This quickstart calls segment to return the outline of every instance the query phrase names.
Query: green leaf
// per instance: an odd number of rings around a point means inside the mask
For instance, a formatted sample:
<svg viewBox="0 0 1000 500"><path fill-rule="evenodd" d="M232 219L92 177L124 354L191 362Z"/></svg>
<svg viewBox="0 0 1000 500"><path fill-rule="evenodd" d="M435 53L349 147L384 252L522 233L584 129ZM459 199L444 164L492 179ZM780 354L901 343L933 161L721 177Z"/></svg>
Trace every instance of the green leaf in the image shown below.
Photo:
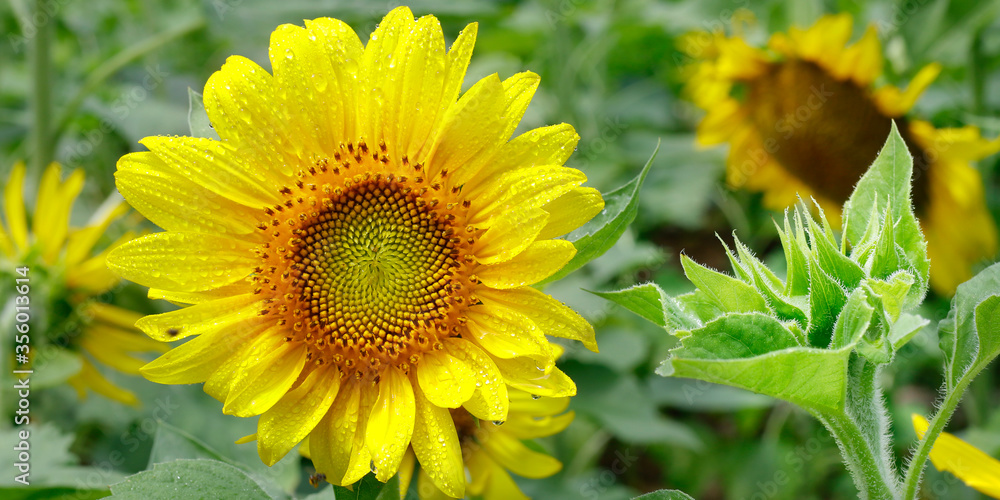
<svg viewBox="0 0 1000 500"><path fill-rule="evenodd" d="M811 217L807 217L810 239L812 247L812 252L814 259L826 273L837 278L849 290L857 287L865 277L865 272L858 263L842 253L824 231Z"/></svg>
<svg viewBox="0 0 1000 500"><path fill-rule="evenodd" d="M867 293L862 289L855 289L847 299L837 319L830 348L834 349L847 348L854 346L862 337L868 329L875 309L868 302Z"/></svg>
<svg viewBox="0 0 1000 500"><path fill-rule="evenodd" d="M653 492L647 493L633 498L633 500L694 500L692 497L678 490L658 490Z"/></svg>
<svg viewBox="0 0 1000 500"><path fill-rule="evenodd" d="M768 312L768 308L764 298L754 287L740 280L708 268L696 263L682 253L681 258L682 266L688 279L710 300L716 304L722 311L731 312Z"/></svg>
<svg viewBox="0 0 1000 500"><path fill-rule="evenodd" d="M931 321L918 315L903 313L897 321L892 325L889 336L891 346L893 351L897 351L910 340L913 336L930 323Z"/></svg>
<svg viewBox="0 0 1000 500"><path fill-rule="evenodd" d="M333 485L334 497L335 500L398 500L400 497L400 489L398 475L392 477L388 482L384 483L379 482L373 474L368 474L350 488Z"/></svg>
<svg viewBox="0 0 1000 500"><path fill-rule="evenodd" d="M32 423L24 426L6 428L0 431L0 449L6 450L10 458L0 462L0 486L15 488L26 487L15 479L25 473L17 463L26 463L18 460L19 448L29 447L29 475L25 479L29 481L31 487L41 490L48 488L80 488L84 491L99 490L107 494L107 485L119 481L125 477L124 473L105 467L101 468L77 465L80 461L70 450L75 436L64 432L51 423L39 424ZM27 432L27 439L22 439L21 432ZM9 497L0 495L4 499Z"/></svg>
<svg viewBox="0 0 1000 500"><path fill-rule="evenodd" d="M192 137L207 138L216 140L220 140L219 136L212 126L204 106L202 95L189 87L188 90L189 100L188 123L190 131Z"/></svg>
<svg viewBox="0 0 1000 500"><path fill-rule="evenodd" d="M977 376L1000 352L1000 263L991 266L958 287L948 316L939 323L940 346L945 355L945 377L949 391L963 383L967 383Z"/></svg>
<svg viewBox="0 0 1000 500"><path fill-rule="evenodd" d="M588 223L568 235L567 239L573 243L577 251L574 257L560 270L540 283L544 284L556 281L567 275L608 251L618 240L638 214L639 200L638 195L660 147L659 141L652 154L639 174L628 183L608 193L602 195L605 203L604 209Z"/></svg>
<svg viewBox="0 0 1000 500"><path fill-rule="evenodd" d="M847 360L853 346L837 350L829 350L800 347L795 334L789 331L777 320L764 314L746 313L723 316L699 329L681 333L682 346L673 350L657 371L660 375L693 378L750 390L789 401L807 408L827 411L841 409L844 403Z"/></svg>
<svg viewBox="0 0 1000 500"><path fill-rule="evenodd" d="M835 325L847 300L847 295L839 283L832 277L824 271L814 257L810 254L808 270L810 281L810 291L809 295L810 307L810 322L807 333L809 344L814 347L824 348L830 345Z"/></svg>
<svg viewBox="0 0 1000 500"><path fill-rule="evenodd" d="M789 213L786 209L784 221L784 230L775 223L785 255L787 270L787 277L785 291L786 296L797 296L809 294L810 280L808 260L806 256L809 251L801 225L797 223L794 232L789 222Z"/></svg>
<svg viewBox="0 0 1000 500"><path fill-rule="evenodd" d="M916 284L907 296L907 308L914 307L922 301L927 289L929 269L926 244L912 209L911 191L912 157L894 121L885 145L869 169L861 179L844 207L845 241L853 246L862 243L869 216L879 201L888 199L889 206L885 216L894 224L893 234L894 246L898 245L904 257L908 267L915 270ZM885 268L878 271L889 275L896 270Z"/></svg>
<svg viewBox="0 0 1000 500"><path fill-rule="evenodd" d="M683 310L676 300L666 295L660 287L654 283L647 283L616 291L606 292L589 292L595 295L618 304L659 326L672 330L696 328L700 323Z"/></svg>
<svg viewBox="0 0 1000 500"><path fill-rule="evenodd" d="M742 264L750 271L752 282L759 293L764 297L768 307L779 319L799 322L800 328L805 328L809 322L803 303L796 303L797 300L783 296L785 286L763 263L753 256L743 243L736 239L736 244Z"/></svg>
<svg viewBox="0 0 1000 500"><path fill-rule="evenodd" d="M130 476L123 481L111 486L112 498L126 500L130 499L141 500L152 498L162 498L166 492L171 498L231 498L268 500L282 497L271 497L250 477L246 473L232 465L219 461L206 459L180 460L155 465L152 469Z"/></svg>

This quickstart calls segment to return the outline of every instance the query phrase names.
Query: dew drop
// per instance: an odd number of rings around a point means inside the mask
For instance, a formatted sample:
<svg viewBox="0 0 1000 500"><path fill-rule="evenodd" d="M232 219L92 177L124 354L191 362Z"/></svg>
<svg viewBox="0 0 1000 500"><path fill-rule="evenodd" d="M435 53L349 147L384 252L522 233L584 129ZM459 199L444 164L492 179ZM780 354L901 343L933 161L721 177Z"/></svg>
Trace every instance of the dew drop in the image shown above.
<svg viewBox="0 0 1000 500"><path fill-rule="evenodd" d="M500 426L504 424L504 421L502 420L493 420L492 423L497 426Z"/></svg>
<svg viewBox="0 0 1000 500"><path fill-rule="evenodd" d="M531 397L534 400L538 400L542 397L539 395L532 394Z"/></svg>
<svg viewBox="0 0 1000 500"><path fill-rule="evenodd" d="M376 474L379 472L378 471L375 463L373 459L370 463L370 468L372 473Z"/></svg>

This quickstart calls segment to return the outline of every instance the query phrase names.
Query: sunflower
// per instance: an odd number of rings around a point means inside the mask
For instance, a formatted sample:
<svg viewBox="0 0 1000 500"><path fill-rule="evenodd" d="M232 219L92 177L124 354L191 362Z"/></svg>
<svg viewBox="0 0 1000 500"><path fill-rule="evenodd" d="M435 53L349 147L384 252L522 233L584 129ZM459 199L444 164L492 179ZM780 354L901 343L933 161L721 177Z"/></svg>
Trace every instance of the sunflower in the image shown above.
<svg viewBox="0 0 1000 500"><path fill-rule="evenodd" d="M128 404L138 404L136 396L106 379L95 365L95 361L124 373L136 375L145 361L129 353L164 352L163 346L142 335L133 325L142 315L101 301L121 281L106 268L105 259L110 249L133 236L128 234L96 255L91 252L112 223L123 216L129 208L119 200L94 216L86 227L70 229L70 218L74 202L84 184L84 173L77 169L64 181L60 181L61 167L53 162L43 173L30 226L26 212L23 194L26 169L22 162L13 167L4 189L4 206L6 225L0 225L0 261L4 273L21 268L24 272L14 277L28 280L32 320L27 355L30 361L13 359L19 365L30 365L39 373L46 371L45 363L68 363L79 368L65 381L75 388L81 399L86 397L88 389L111 399ZM8 306L15 302L16 296L1 301Z"/></svg>
<svg viewBox="0 0 1000 500"><path fill-rule="evenodd" d="M839 220L840 208L878 153L895 119L914 159L914 202L925 234L932 263L931 284L937 292L951 296L957 285L971 278L976 264L994 257L997 251L997 229L985 206L982 179L970 163L1000 151L1000 140L985 141L975 127L936 129L929 123L904 116L938 74L941 66L932 64L920 69L905 91L890 85L875 88L874 83L883 71L882 52L874 25L854 44L847 45L852 33L852 18L846 14L824 16L809 29L773 34L766 50L751 47L742 38L703 33L687 36L682 47L698 61L688 67L688 80L685 91L695 104L708 112L697 128L697 139L702 146L730 142L726 179L731 187L763 192L764 205L779 210L795 203L798 195L815 198L832 220Z"/></svg>
<svg viewBox="0 0 1000 500"><path fill-rule="evenodd" d="M554 365L556 350L545 335L578 340L595 349L593 328L570 308L529 286L553 274L576 254L573 244L557 237L585 223L603 208L602 198L580 171L562 166L579 139L572 126L564 124L535 129L509 140L539 83L538 75L524 72L502 81L494 73L458 96L475 39L476 24L467 26L446 52L440 24L432 15L417 19L403 6L386 15L365 46L346 23L328 18L305 21L305 27L282 25L271 35L271 73L245 58L233 56L205 84L205 110L222 141L185 137L150 137L141 141L150 151L128 154L118 162L117 186L130 204L165 230L124 244L109 256L109 266L123 277L150 287L150 296L191 306L141 319L136 325L154 339L165 341L197 336L142 368L147 379L167 384L205 383L204 390L224 403L223 412L244 417L260 415L255 437L262 461L273 465L307 436L316 470L334 484L352 484L372 469L381 482L394 476L409 446L439 489L455 497L463 496L465 483L458 437L451 410L461 408L484 422L508 420L508 385L540 396L563 397L575 394L575 384Z"/></svg>
<svg viewBox="0 0 1000 500"><path fill-rule="evenodd" d="M451 410L458 434L463 457L470 480L467 489L468 494L484 500L527 500L512 478L510 472L529 478L542 478L551 476L561 470L562 464L553 457L530 448L521 441L548 436L561 432L572 422L574 415L572 411L564 413L570 402L568 397L554 398L543 398L516 389L509 391L510 404L507 421L480 421L464 409ZM422 468L418 476L417 490L421 500L434 500L451 498L436 487L434 482ZM414 459L412 453L407 453L400 471L401 497L405 493L414 473Z"/></svg>
<svg viewBox="0 0 1000 500"><path fill-rule="evenodd" d="M929 455L932 462L939 471L948 471L976 490L991 497L1000 499L1000 461L994 458L966 442L947 432L942 432L934 443ZM911 419L918 438L922 439L928 428L928 421L918 414L912 414Z"/></svg>

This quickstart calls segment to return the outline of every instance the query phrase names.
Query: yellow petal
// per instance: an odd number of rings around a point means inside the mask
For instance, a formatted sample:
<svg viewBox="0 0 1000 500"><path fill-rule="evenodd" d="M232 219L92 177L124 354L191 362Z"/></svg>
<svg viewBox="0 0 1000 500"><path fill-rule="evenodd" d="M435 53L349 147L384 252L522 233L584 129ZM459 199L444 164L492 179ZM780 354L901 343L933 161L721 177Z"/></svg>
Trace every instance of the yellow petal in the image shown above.
<svg viewBox="0 0 1000 500"><path fill-rule="evenodd" d="M271 408L284 396L298 378L306 362L306 346L298 342L287 341L277 333L265 333L271 342L262 346L261 350L250 354L235 373L235 378L223 408L223 413L244 417L259 415Z"/></svg>
<svg viewBox="0 0 1000 500"><path fill-rule="evenodd" d="M913 78L904 92L893 86L884 86L875 91L873 96L880 109L890 117L902 116L912 108L918 98L937 77L942 69L941 64L933 63L922 68Z"/></svg>
<svg viewBox="0 0 1000 500"><path fill-rule="evenodd" d="M589 349L597 353L597 345L593 326L577 313L557 300L542 292L530 287L522 287L508 290L496 290L484 288L477 292L477 296L487 305L492 304L504 305L527 317L547 335L581 341Z"/></svg>
<svg viewBox="0 0 1000 500"><path fill-rule="evenodd" d="M524 477L536 479L550 476L561 470L562 464L557 460L549 455L531 450L517 439L502 432L493 432L482 444L492 458L504 467L514 473Z"/></svg>
<svg viewBox="0 0 1000 500"><path fill-rule="evenodd" d="M64 183L59 183L61 167L53 162L46 170L41 179L38 197L36 201L36 209L32 225L37 228L47 228L43 231L36 231L35 236L43 251L43 258L48 264L53 264L62 252L64 242L68 232L70 215L73 203L83 186L84 176L81 170L74 171Z"/></svg>
<svg viewBox="0 0 1000 500"><path fill-rule="evenodd" d="M538 208L516 209L500 216L484 234L476 242L473 251L478 262L482 264L493 264L510 260L528 247L536 238L549 219L549 214Z"/></svg>
<svg viewBox="0 0 1000 500"><path fill-rule="evenodd" d="M98 323L88 326L87 334L99 338L104 342L111 345L115 349L120 351L137 352L158 352L162 353L167 351L171 348L168 344L162 343L149 338L133 329L123 330L116 327ZM147 364L143 360L140 365Z"/></svg>
<svg viewBox="0 0 1000 500"><path fill-rule="evenodd" d="M562 236L580 227L589 221L604 209L605 204L600 192L593 188L587 187L576 187L567 192L543 206L542 209L550 215L544 228L538 234L536 239L548 239Z"/></svg>
<svg viewBox="0 0 1000 500"><path fill-rule="evenodd" d="M447 171L449 175L467 176L478 169L477 159L489 155L507 140L501 137L505 124L501 118L504 104L504 91L502 83L495 73L482 79L472 86L444 115L435 136L436 147L426 160L427 174L432 177L443 171ZM468 169L470 172L459 172Z"/></svg>
<svg viewBox="0 0 1000 500"><path fill-rule="evenodd" d="M416 464L416 458L411 448L406 452L400 466L398 474L399 480L400 500L404 500L409 490Z"/></svg>
<svg viewBox="0 0 1000 500"><path fill-rule="evenodd" d="M572 396L576 394L576 387L574 382L556 366L547 372L530 358L521 357L510 359L495 359L496 365L503 377L505 382L512 387L535 395L549 397L561 397Z"/></svg>
<svg viewBox="0 0 1000 500"><path fill-rule="evenodd" d="M421 465L421 469L427 473L436 487L452 497L459 498L464 497L465 475L461 449L451 413L447 409L439 407L423 396L420 386L414 385L414 393L416 406L414 431L411 442L412 448Z"/></svg>
<svg viewBox="0 0 1000 500"><path fill-rule="evenodd" d="M113 250L108 256L107 262L110 269L120 276L145 286L172 289L180 291L202 291L230 284L249 276L260 259L254 255L255 245L248 242L215 235L179 232L164 232L147 235L128 242Z"/></svg>
<svg viewBox="0 0 1000 500"><path fill-rule="evenodd" d="M398 113L411 111L399 109L398 92L401 86L394 81L402 77L406 61L397 61L398 56L405 59L410 39L409 34L413 31L415 22L409 7L401 6L393 9L379 22L376 28L371 34L361 59L363 72L360 76L362 83L357 97L362 136L375 143L384 139L387 144L391 144L395 138L395 129ZM390 131L388 136L384 133L384 129Z"/></svg>
<svg viewBox="0 0 1000 500"><path fill-rule="evenodd" d="M153 339L166 342L182 339L192 335L198 335L237 325L243 327L261 322L260 313L265 307L264 303L258 295L250 293L210 301L166 313L146 316L140 319L135 325Z"/></svg>
<svg viewBox="0 0 1000 500"><path fill-rule="evenodd" d="M463 173L456 174L456 185L464 180L463 193L468 193L469 199L479 199L481 193L500 180L503 175L515 170L547 165L562 165L574 151L579 140L579 136L571 125L563 123L534 129L524 133L502 146L490 162L482 167L475 177L466 179Z"/></svg>
<svg viewBox="0 0 1000 500"><path fill-rule="evenodd" d="M531 500L523 494L508 472L485 453L479 455L482 457L483 467L489 470L488 479L484 485L483 498L488 499L521 500Z"/></svg>
<svg viewBox="0 0 1000 500"><path fill-rule="evenodd" d="M143 138L140 142L163 160L167 171L181 173L184 177L216 194L241 205L261 208L283 201L278 195L279 186L265 176L266 169L255 168L240 157L232 146L211 139L190 137L167 137L156 136Z"/></svg>
<svg viewBox="0 0 1000 500"><path fill-rule="evenodd" d="M109 381L87 360L83 359L82 368L79 374L73 377L79 378L82 384L95 392L108 398L128 405L137 406L139 401L133 393L127 390L121 388Z"/></svg>
<svg viewBox="0 0 1000 500"><path fill-rule="evenodd" d="M300 158L299 154L305 154L300 139L289 133L288 125L273 104L280 101L276 95L273 78L269 73L249 59L239 56L230 56L220 70L214 73L206 83L203 95L205 107L211 123L223 141L239 153L247 161L257 165L266 165L271 168L259 170L276 179L285 178L289 180L296 170L292 166L304 161L316 160L310 157Z"/></svg>
<svg viewBox="0 0 1000 500"><path fill-rule="evenodd" d="M142 318L143 314L109 304L97 302L92 302L86 308L86 314L90 315L95 320L122 328L128 330L134 330L136 321Z"/></svg>
<svg viewBox="0 0 1000 500"><path fill-rule="evenodd" d="M550 367L554 360L550 354L547 340L531 320L516 311L502 306L484 304L469 308L466 314L468 319L467 327L472 339L481 347L495 357L507 359L522 356L528 356Z"/></svg>
<svg viewBox="0 0 1000 500"><path fill-rule="evenodd" d="M507 388L493 359L470 341L456 337L444 340L445 349L450 355L467 364L475 374L477 386L471 398L462 405L475 417L484 420L503 420L507 418L509 402Z"/></svg>
<svg viewBox="0 0 1000 500"><path fill-rule="evenodd" d="M561 415L540 417L511 413L508 419L503 425L505 432L519 439L531 439L553 435L562 431L571 424L575 416L573 411Z"/></svg>
<svg viewBox="0 0 1000 500"><path fill-rule="evenodd" d="M354 449L357 435L363 434L367 418L365 411L358 411L361 404L361 382L350 378L340 389L334 403L309 436L311 458L317 471L326 475L328 480L334 484L342 485L353 483L357 478L344 476L351 474L359 462L363 464L362 475L367 471L370 455L362 443L359 449Z"/></svg>
<svg viewBox="0 0 1000 500"><path fill-rule="evenodd" d="M168 230L241 235L253 233L259 216L263 215L259 207L248 207L232 201L194 182L186 176L168 167L164 161L151 152L129 153L118 160L115 176L118 190L131 206L162 228Z"/></svg>
<svg viewBox="0 0 1000 500"><path fill-rule="evenodd" d="M237 354L249 346L250 340L260 332L261 327L213 331L197 337L178 346L141 368L142 375L151 381L163 384L188 384L205 382L216 372L230 360L235 361ZM224 400L224 394L216 399ZM206 392L212 393L206 386Z"/></svg>
<svg viewBox="0 0 1000 500"><path fill-rule="evenodd" d="M97 242L105 233L110 224L128 212L129 206L123 202L119 202L107 211L97 223L75 231L70 234L66 246L66 252L64 260L67 266L73 267L87 258Z"/></svg>
<svg viewBox="0 0 1000 500"><path fill-rule="evenodd" d="M424 469L422 467L418 475L418 482L417 487L420 500L450 500L454 497L448 495L440 490L434 483L434 482Z"/></svg>
<svg viewBox="0 0 1000 500"><path fill-rule="evenodd" d="M410 379L395 367L391 367L382 373L381 379L378 383L379 393L368 420L365 441L376 467L376 477L383 482L395 475L412 436L414 427L415 411L414 394Z"/></svg>
<svg viewBox="0 0 1000 500"><path fill-rule="evenodd" d="M363 50L360 40L348 25L337 19L324 18L306 22L306 28L287 24L278 27L271 35L269 54L276 84L282 91L275 96L283 99L283 105L277 110L297 136L301 137L305 149L326 157L332 156L339 144L355 137L357 109L356 86L358 62Z"/></svg>
<svg viewBox="0 0 1000 500"><path fill-rule="evenodd" d="M934 443L929 455L932 462L939 471L948 471L976 490L994 498L1000 498L1000 461L994 458L968 443L946 432L941 432L937 439ZM918 437L922 439L928 427L928 421L915 413L911 417Z"/></svg>
<svg viewBox="0 0 1000 500"><path fill-rule="evenodd" d="M448 354L445 350L428 352L424 354L416 368L418 385L422 388L422 392L434 405L447 408L457 408L467 401L472 395L475 389L475 374L470 366Z"/></svg>
<svg viewBox="0 0 1000 500"><path fill-rule="evenodd" d="M523 168L507 172L475 198L479 203L474 202L470 216L470 224L488 227L491 219L497 218L507 212L518 208L541 207L586 181L586 177L580 170L558 166L541 166L530 168Z"/></svg>
<svg viewBox="0 0 1000 500"><path fill-rule="evenodd" d="M7 226L12 240L20 251L25 251L28 246L28 235L23 196L23 186L25 174L25 166L23 162L19 162L14 165L4 189L4 207Z"/></svg>
<svg viewBox="0 0 1000 500"><path fill-rule="evenodd" d="M89 330L79 341L80 347L87 351L94 359L105 365L123 373L135 375L140 373L140 368L147 363L144 360L128 355L109 341L107 337L94 336Z"/></svg>
<svg viewBox="0 0 1000 500"><path fill-rule="evenodd" d="M295 388L290 391L268 411L262 414L258 422L258 453L264 463L270 466L277 462L283 457L297 444L310 434L332 405L340 387L341 377L339 369L331 364L315 369Z"/></svg>
<svg viewBox="0 0 1000 500"><path fill-rule="evenodd" d="M480 266L476 272L476 277L485 285L494 288L506 289L519 287L535 283L554 274L573 258L576 253L576 249L571 242L564 240L544 240L536 241L515 257L509 261L493 265Z"/></svg>

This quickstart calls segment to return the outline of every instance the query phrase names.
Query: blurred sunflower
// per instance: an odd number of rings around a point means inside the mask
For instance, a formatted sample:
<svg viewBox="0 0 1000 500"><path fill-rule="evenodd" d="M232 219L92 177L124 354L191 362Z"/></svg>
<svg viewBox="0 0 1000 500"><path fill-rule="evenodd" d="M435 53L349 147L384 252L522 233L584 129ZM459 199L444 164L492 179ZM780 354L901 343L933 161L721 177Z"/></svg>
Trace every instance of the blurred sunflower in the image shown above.
<svg viewBox="0 0 1000 500"><path fill-rule="evenodd" d="M563 413L569 405L569 398L540 398L518 390L511 390L508 419L504 422L480 421L463 409L451 410L459 438L462 454L451 459L465 462L470 480L467 489L467 494L487 500L515 500L528 498L520 490L508 471L527 478L542 478L550 476L561 470L562 464L552 456L530 449L521 441L553 435L564 430L573 420L574 412ZM445 499L450 497L435 486L436 482L422 467L418 476L418 492L421 500ZM414 472L413 453L408 453L400 470L401 495L405 494Z"/></svg>
<svg viewBox="0 0 1000 500"><path fill-rule="evenodd" d="M564 124L532 130L508 142L538 85L538 75L525 72L501 81L494 73L458 96L475 39L476 24L468 25L446 53L441 26L433 15L414 20L409 8L399 7L385 16L365 47L347 24L327 18L280 26L272 35L269 53L273 75L246 58L234 56L205 84L205 108L222 141L185 137L149 137L141 142L151 151L128 154L118 162L117 186L135 208L166 230L124 244L109 256L109 266L123 277L151 287L150 296L193 305L177 311L143 318L136 325L153 338L165 341L199 335L142 368L151 381L178 384L205 382L204 390L224 403L224 413L260 417L256 437L261 460L272 465L306 437L317 471L335 484L352 484L372 469L381 482L394 476L409 446L440 490L458 498L465 493L465 474L460 460L443 460L461 453L451 409L461 408L484 422L508 419L508 385L545 397L574 395L576 385L554 365L556 351L544 335L576 339L595 349L593 327L565 305L528 286L553 274L576 254L570 241L552 239L585 223L603 208L603 200L580 171L562 166L579 139L572 126Z"/></svg>
<svg viewBox="0 0 1000 500"><path fill-rule="evenodd" d="M958 284L971 279L975 265L993 258L997 251L997 229L985 206L981 176L970 163L1000 151L1000 140L986 141L975 127L936 129L929 123L904 116L941 70L935 63L921 69L905 91L890 85L874 88L874 82L882 74L883 58L874 25L868 28L860 40L849 46L853 21L848 14L826 15L807 30L796 29L772 35L767 50L752 48L741 37L727 37L720 33L689 35L682 43L687 53L699 60L690 66L685 92L695 104L708 112L697 128L697 140L705 146L728 142L727 181L731 187L763 192L765 206L780 210L795 203L798 195L815 198L833 220L839 220L840 208L883 144L895 119L914 159L914 202L926 237L931 261L931 284L937 292L951 296Z"/></svg>
<svg viewBox="0 0 1000 500"><path fill-rule="evenodd" d="M934 443L929 455L932 462L939 471L948 471L963 481L970 487L990 497L1000 499L1000 461L994 458L968 443L947 432L942 432ZM918 438L922 439L928 428L928 421L920 415L912 414L911 419Z"/></svg>
<svg viewBox="0 0 1000 500"><path fill-rule="evenodd" d="M46 370L46 363L66 364L55 371L72 374L65 381L75 388L81 399L86 397L88 389L122 403L137 404L138 400L133 393L117 386L103 376L92 360L124 373L135 375L146 362L128 353L165 352L164 346L142 335L133 325L142 315L101 301L103 296L121 281L106 268L105 258L110 249L135 235L128 234L99 253L91 253L110 225L128 211L127 205L119 201L98 212L84 228L70 229L72 206L84 183L83 171L75 170L64 182L60 180L61 166L53 163L43 172L30 225L26 213L23 192L26 169L22 162L13 167L4 189L5 226L0 225L0 259L4 271L27 266L33 319L29 356L31 364L40 375ZM12 298L3 302L9 306Z"/></svg>

